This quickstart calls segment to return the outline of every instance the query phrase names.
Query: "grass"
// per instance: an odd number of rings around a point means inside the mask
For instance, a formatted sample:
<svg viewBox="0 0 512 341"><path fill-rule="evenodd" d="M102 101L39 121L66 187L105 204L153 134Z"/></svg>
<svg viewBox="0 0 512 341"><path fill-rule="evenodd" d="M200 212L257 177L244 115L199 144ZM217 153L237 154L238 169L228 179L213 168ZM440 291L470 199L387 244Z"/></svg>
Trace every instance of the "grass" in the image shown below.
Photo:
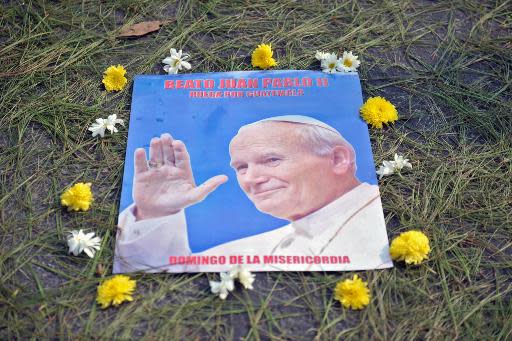
<svg viewBox="0 0 512 341"><path fill-rule="evenodd" d="M0 11L0 333L2 339L140 339L357 340L503 340L512 339L512 125L511 73L512 1L461 0L439 2L402 0L309 2L215 1L171 3L167 1L127 0L101 2L85 1L4 1ZM359 274L369 281L374 300L364 311L347 311L332 299L334 284L350 273L260 273L253 292L237 290L225 303L209 295L207 275L134 275L138 282L136 302L103 311L95 304L96 286L102 278L95 273L100 264L110 273L127 130L103 139L92 139L86 129L95 119L113 113L128 121L132 88L107 95L100 82L103 69L112 64L124 64L130 75L163 73L160 61L171 47L183 48L192 54L193 72L250 70L250 51L260 42L273 42L280 69L319 69L313 51L354 50L362 59L360 74L365 97L383 95L396 104L402 119L392 127L370 131L376 164L398 152L412 159L414 170L380 181L389 237L417 227L429 234L433 248L429 262L414 268L398 264L392 270L363 272ZM92 181L96 200L90 212L69 214L59 206L59 195L68 184L81 180ZM92 229L103 237L102 249L94 259L67 256L66 231L79 228ZM116 33L123 26L154 19L172 20L158 32L138 39L116 39Z"/></svg>

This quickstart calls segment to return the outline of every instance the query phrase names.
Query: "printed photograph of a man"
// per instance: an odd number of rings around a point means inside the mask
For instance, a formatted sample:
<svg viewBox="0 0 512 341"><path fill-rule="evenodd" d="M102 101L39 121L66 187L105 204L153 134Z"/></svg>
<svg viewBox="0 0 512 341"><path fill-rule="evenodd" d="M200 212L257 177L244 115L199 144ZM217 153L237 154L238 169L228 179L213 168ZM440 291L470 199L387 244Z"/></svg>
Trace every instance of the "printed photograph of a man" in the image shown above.
<svg viewBox="0 0 512 341"><path fill-rule="evenodd" d="M161 272L227 271L234 266L229 264L169 264L170 256L211 256L250 255L303 256L299 262L280 264L253 264L244 266L254 271L273 271L277 270L308 271L350 270L392 267L388 251L388 243L378 186L360 182L356 175L356 157L353 146L334 128L312 117L299 115L287 115L268 118L242 126L229 144L230 164L239 186L258 211L288 221L286 225L271 231L217 245L202 252L192 253L189 245L185 209L201 202L229 179L227 175L219 174L200 184L195 184L191 160L185 144L166 133L150 141L149 156L143 148L135 149L134 158L133 203L120 214L114 269L115 273L136 271ZM317 256L334 256L319 258L327 262L303 262ZM347 256L341 265L340 256Z"/></svg>

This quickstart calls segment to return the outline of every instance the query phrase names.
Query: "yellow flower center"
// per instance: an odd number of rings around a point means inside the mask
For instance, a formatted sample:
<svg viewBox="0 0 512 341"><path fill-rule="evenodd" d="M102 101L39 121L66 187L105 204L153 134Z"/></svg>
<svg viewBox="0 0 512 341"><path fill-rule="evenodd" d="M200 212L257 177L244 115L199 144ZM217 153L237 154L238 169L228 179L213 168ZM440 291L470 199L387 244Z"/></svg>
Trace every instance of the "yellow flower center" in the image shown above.
<svg viewBox="0 0 512 341"><path fill-rule="evenodd" d="M351 67L353 64L351 60L347 59L344 60L344 65L347 67Z"/></svg>
<svg viewBox="0 0 512 341"><path fill-rule="evenodd" d="M335 67L336 64L334 63L330 63L329 66L330 69L336 68Z"/></svg>
<svg viewBox="0 0 512 341"><path fill-rule="evenodd" d="M124 76L118 73L117 74L113 74L112 77L112 81L116 83L122 83L123 81Z"/></svg>
<svg viewBox="0 0 512 341"><path fill-rule="evenodd" d="M355 291L357 290L353 288L346 288L344 293L345 297L349 300L353 300L358 298L359 291Z"/></svg>

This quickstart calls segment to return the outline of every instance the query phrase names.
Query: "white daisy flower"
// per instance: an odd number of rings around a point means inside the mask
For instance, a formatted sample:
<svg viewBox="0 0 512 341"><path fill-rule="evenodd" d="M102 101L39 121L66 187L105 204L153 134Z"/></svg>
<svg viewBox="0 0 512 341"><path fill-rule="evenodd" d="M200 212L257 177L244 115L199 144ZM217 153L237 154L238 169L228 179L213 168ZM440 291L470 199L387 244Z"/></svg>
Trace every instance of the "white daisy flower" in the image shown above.
<svg viewBox="0 0 512 341"><path fill-rule="evenodd" d="M106 120L102 119L104 118L100 118L95 120L97 121L91 125L92 126L87 129L92 132L92 136L94 137L97 135L101 135L99 136L104 137L106 126Z"/></svg>
<svg viewBox="0 0 512 341"><path fill-rule="evenodd" d="M322 52L320 51L316 51L315 58L320 61L324 60L325 59L329 56L329 53Z"/></svg>
<svg viewBox="0 0 512 341"><path fill-rule="evenodd" d="M395 168L394 161L383 161L383 164L376 173L379 175L379 181L384 176L390 175L394 173L395 172Z"/></svg>
<svg viewBox="0 0 512 341"><path fill-rule="evenodd" d="M252 290L253 288L252 283L253 283L255 279L255 275L253 274L249 271L240 266L237 267L229 272L232 278L234 279L238 278L239 282L243 285L245 289L249 289Z"/></svg>
<svg viewBox="0 0 512 341"><path fill-rule="evenodd" d="M170 50L171 56L164 58L161 63L168 64L163 67L164 71L170 74L176 74L180 71L184 69L191 69L191 64L186 61L190 56L186 53L183 53L182 50L177 51L176 49L172 48Z"/></svg>
<svg viewBox="0 0 512 341"><path fill-rule="evenodd" d="M413 164L409 163L409 159L406 159L402 156L395 153L394 157L394 161L383 161L383 164L376 173L379 175L379 179L380 179L384 176L390 175L396 172L400 172L404 167L411 169L412 169L412 165Z"/></svg>
<svg viewBox="0 0 512 341"><path fill-rule="evenodd" d="M117 119L117 115L115 114L111 114L113 115L109 115L106 121L106 129L107 129L112 133L118 132L118 129L114 126L117 124L124 126L124 121L121 119Z"/></svg>
<svg viewBox="0 0 512 341"><path fill-rule="evenodd" d="M223 272L221 273L220 274L221 280L220 282L216 281L209 281L210 286L211 288L211 292L214 294L218 294L221 299L223 300L227 298L229 291L235 290L234 289L234 281L229 272Z"/></svg>
<svg viewBox="0 0 512 341"><path fill-rule="evenodd" d="M336 73L341 66L340 64L341 62L342 61L338 60L337 56L335 53L331 53L326 56L321 62L322 71L326 73Z"/></svg>
<svg viewBox="0 0 512 341"><path fill-rule="evenodd" d="M356 72L358 67L360 66L360 61L358 60L358 56L352 54L352 51L348 52L345 51L340 59L340 66L339 70L341 71L348 72Z"/></svg>
<svg viewBox="0 0 512 341"><path fill-rule="evenodd" d="M396 171L400 171L401 170L405 167L412 169L412 164L408 162L409 160L410 159L406 159L402 156L395 153L394 158L394 167Z"/></svg>
<svg viewBox="0 0 512 341"><path fill-rule="evenodd" d="M101 238L97 237L94 237L94 232L84 234L82 230L77 231L73 230L68 237L67 241L69 248L69 253L73 253L73 255L78 256L82 251L86 253L90 258L93 258L96 251L100 249Z"/></svg>
<svg viewBox="0 0 512 341"><path fill-rule="evenodd" d="M109 130L112 133L117 132L118 130L115 126L116 124L120 124L124 126L124 121L121 119L117 119L117 114L112 114L114 115L109 115L107 119L100 118L87 129L92 132L92 136L94 137L99 134L103 138L105 134L105 130Z"/></svg>

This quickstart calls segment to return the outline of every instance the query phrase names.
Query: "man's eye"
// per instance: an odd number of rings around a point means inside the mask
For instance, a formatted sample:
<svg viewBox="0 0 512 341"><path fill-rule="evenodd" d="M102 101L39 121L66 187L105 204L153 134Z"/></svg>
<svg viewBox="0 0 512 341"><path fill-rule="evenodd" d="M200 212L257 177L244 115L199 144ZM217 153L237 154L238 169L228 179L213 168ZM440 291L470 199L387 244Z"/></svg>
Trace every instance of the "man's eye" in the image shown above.
<svg viewBox="0 0 512 341"><path fill-rule="evenodd" d="M240 166L236 167L236 172L241 173L239 172L244 172L247 168L247 166L245 165Z"/></svg>
<svg viewBox="0 0 512 341"><path fill-rule="evenodd" d="M275 166L279 165L279 164L281 160L282 159L278 158L272 157L274 158L270 158L266 159L266 164L271 166Z"/></svg>

